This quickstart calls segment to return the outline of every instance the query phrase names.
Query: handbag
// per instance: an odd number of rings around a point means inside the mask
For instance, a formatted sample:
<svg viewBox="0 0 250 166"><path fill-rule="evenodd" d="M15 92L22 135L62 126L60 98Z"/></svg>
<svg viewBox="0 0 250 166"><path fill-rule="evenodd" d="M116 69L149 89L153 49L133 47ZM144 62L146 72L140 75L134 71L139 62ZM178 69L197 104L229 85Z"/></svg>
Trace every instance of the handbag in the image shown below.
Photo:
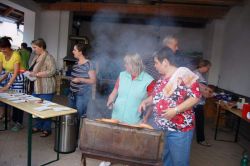
<svg viewBox="0 0 250 166"><path fill-rule="evenodd" d="M34 81L32 81L28 80L27 93L31 95L33 94L34 90ZM34 66L36 65L36 60L35 62L29 69L29 71L33 71Z"/></svg>

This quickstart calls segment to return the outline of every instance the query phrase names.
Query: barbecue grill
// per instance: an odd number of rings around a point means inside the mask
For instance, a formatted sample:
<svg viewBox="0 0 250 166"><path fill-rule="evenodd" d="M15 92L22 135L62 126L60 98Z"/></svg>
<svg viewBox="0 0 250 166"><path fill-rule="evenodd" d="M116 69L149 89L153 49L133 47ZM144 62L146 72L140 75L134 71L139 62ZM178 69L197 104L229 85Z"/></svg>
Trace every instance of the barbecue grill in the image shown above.
<svg viewBox="0 0 250 166"><path fill-rule="evenodd" d="M83 124L81 129L80 144L80 149L82 153L82 165L86 166L86 157L98 159L118 163L131 165L135 166L139 165L148 166L162 165L163 138L163 133L159 131L121 124L117 124L87 119L83 119Z"/></svg>

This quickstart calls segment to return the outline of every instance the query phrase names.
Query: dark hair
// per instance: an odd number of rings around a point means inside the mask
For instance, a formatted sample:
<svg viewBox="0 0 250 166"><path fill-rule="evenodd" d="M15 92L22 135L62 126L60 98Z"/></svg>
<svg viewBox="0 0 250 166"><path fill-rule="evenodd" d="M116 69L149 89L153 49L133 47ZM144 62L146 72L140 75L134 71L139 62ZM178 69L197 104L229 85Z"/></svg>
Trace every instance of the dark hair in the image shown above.
<svg viewBox="0 0 250 166"><path fill-rule="evenodd" d="M88 46L87 48L86 44L80 42L76 44L75 45L78 51L82 52L82 54L83 54L85 58L89 58L88 54L87 56L87 52Z"/></svg>
<svg viewBox="0 0 250 166"><path fill-rule="evenodd" d="M159 50L160 51L155 52L153 56L159 60L161 62L163 62L164 59L167 59L168 60L170 64L175 65L176 65L175 60L175 55L173 51L169 48L168 47L164 47Z"/></svg>
<svg viewBox="0 0 250 166"><path fill-rule="evenodd" d="M25 43L21 43L21 47L25 48L26 50L27 48L27 43L23 42Z"/></svg>
<svg viewBox="0 0 250 166"><path fill-rule="evenodd" d="M32 48L30 47L25 48L30 52L28 53L32 53Z"/></svg>
<svg viewBox="0 0 250 166"><path fill-rule="evenodd" d="M11 48L11 43L9 42L13 40L11 39L13 38L5 36L1 38L0 39L0 48Z"/></svg>
<svg viewBox="0 0 250 166"><path fill-rule="evenodd" d="M44 39L40 38L35 40L34 40L30 43L33 44L41 48L46 49L46 41L45 43Z"/></svg>
<svg viewBox="0 0 250 166"><path fill-rule="evenodd" d="M204 67L211 66L211 62L205 59L201 59L198 64L197 67L198 68Z"/></svg>

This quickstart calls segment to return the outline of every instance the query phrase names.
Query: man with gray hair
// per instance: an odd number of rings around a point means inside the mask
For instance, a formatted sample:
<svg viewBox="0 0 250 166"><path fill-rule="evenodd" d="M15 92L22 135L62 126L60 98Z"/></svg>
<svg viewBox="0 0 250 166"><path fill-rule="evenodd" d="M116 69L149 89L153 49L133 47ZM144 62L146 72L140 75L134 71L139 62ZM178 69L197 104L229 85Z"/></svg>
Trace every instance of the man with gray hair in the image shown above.
<svg viewBox="0 0 250 166"><path fill-rule="evenodd" d="M190 70L194 70L196 66L197 60L196 58L188 57L190 56L185 56L184 53L179 50L179 48L178 44L179 44L178 40L175 36L171 35L167 35L163 40L163 42L162 43L164 47L167 47L171 49L176 56L175 58L175 62L178 67L186 67L190 69Z"/></svg>
<svg viewBox="0 0 250 166"><path fill-rule="evenodd" d="M166 47L170 48L174 53L175 55L178 49L179 49L178 46L178 42L177 38L172 35L170 35L166 36L163 40L163 46Z"/></svg>

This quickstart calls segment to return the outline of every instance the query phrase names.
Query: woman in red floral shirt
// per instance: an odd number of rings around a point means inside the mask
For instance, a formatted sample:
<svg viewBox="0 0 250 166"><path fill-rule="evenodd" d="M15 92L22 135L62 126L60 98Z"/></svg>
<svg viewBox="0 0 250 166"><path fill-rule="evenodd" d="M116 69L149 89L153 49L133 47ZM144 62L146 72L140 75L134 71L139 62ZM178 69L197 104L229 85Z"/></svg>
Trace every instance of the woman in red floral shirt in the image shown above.
<svg viewBox="0 0 250 166"><path fill-rule="evenodd" d="M165 137L164 154L163 158L164 166L189 166L190 150L194 128L194 113L192 108L199 100L201 95L199 89L198 78L199 77L187 68L183 67L177 68L175 65L175 55L167 48L163 48L154 55L155 69L163 76L157 82L155 86L153 94L142 102L140 106L139 111L145 110L146 106L153 104L154 106L153 112L154 114L154 121L158 129L165 131Z"/></svg>

